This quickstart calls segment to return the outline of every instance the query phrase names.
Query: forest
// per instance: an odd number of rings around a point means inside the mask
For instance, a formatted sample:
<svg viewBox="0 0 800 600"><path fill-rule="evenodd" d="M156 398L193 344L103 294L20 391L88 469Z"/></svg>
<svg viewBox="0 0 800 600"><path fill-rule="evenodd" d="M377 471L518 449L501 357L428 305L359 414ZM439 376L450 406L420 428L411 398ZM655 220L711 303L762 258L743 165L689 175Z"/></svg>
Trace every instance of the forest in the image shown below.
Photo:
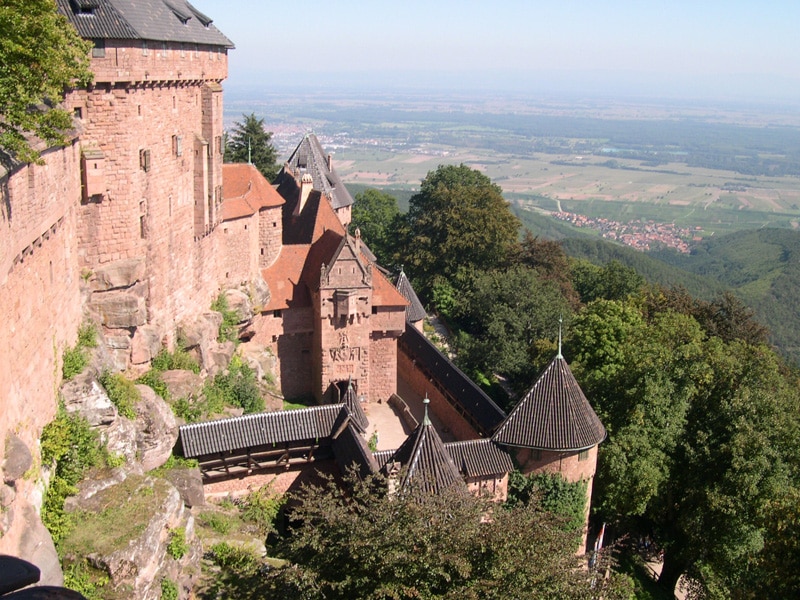
<svg viewBox="0 0 800 600"><path fill-rule="evenodd" d="M358 194L352 221L383 265L405 269L426 305L448 323L457 364L508 410L555 353L562 318L565 356L610 436L600 447L594 501L594 518L611 524L619 534L650 539L664 553L659 587L671 591L682 574L689 578L692 598L793 598L800 589L798 549L800 514L800 462L796 448L800 425L798 373L769 343L771 333L731 288L756 281L768 262L791 257L791 236L784 239L767 232L758 237L763 260L730 269L737 259L736 244L723 251L711 243L702 254L671 261L697 261L696 273L717 275L715 284L698 286L703 279L690 273L683 281L699 283L694 293L681 284L677 268L649 257L630 267L607 246L585 241L552 241L524 232L496 185L478 171L462 166L443 166L429 173L402 214L394 198L375 189Z"/></svg>

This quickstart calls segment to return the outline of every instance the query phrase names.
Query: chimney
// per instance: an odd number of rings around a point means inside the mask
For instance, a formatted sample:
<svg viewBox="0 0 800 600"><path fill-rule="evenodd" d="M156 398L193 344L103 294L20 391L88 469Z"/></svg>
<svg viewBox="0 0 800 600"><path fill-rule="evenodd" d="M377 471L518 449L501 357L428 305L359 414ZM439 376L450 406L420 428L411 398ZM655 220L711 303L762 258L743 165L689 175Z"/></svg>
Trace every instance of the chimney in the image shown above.
<svg viewBox="0 0 800 600"><path fill-rule="evenodd" d="M300 185L300 189L299 198L295 214L300 214L302 211L313 187L313 181L312 177L309 173L305 173L302 177Z"/></svg>
<svg viewBox="0 0 800 600"><path fill-rule="evenodd" d="M332 156L333 155L329 154L327 156L327 168L329 172L332 171Z"/></svg>
<svg viewBox="0 0 800 600"><path fill-rule="evenodd" d="M355 230L355 250L357 254L360 254L361 250L361 235L360 228L357 227Z"/></svg>

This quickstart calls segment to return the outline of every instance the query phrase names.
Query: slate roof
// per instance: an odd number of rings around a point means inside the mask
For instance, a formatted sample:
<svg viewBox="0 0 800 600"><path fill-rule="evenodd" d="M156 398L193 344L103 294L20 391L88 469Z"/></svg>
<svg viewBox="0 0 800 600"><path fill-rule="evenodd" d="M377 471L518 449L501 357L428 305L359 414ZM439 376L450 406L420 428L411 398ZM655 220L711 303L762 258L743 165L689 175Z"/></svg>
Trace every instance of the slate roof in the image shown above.
<svg viewBox="0 0 800 600"><path fill-rule="evenodd" d="M580 388L564 358L559 354L551 362L493 435L492 440L498 443L513 446L546 450L567 451L587 449L602 442L606 436L605 429Z"/></svg>
<svg viewBox="0 0 800 600"><path fill-rule="evenodd" d="M230 48L234 48L233 43L212 24L212 20L185 0L57 0L58 10L74 25L81 36L88 39L151 40L155 41L192 43Z"/></svg>
<svg viewBox="0 0 800 600"><path fill-rule="evenodd" d="M179 435L184 457L191 458L209 454L264 445L317 439L330 436L337 418L342 411L342 405L327 405L296 410L251 414L238 417L180 426Z"/></svg>
<svg viewBox="0 0 800 600"><path fill-rule="evenodd" d="M462 476L469 478L491 476L499 476L513 470L514 466L510 455L506 450L488 439L480 439L456 442L445 443L444 447L451 457Z"/></svg>
<svg viewBox="0 0 800 600"><path fill-rule="evenodd" d="M499 407L473 382L462 372L427 339L424 335L411 326L406 326L404 333L399 339L404 348L418 364L422 366L430 373L436 375L436 379L440 385L444 387L452 397L482 430L486 434L490 434L506 417L504 411Z"/></svg>
<svg viewBox="0 0 800 600"><path fill-rule="evenodd" d="M352 420L333 441L332 446L336 461L343 474L354 465L362 478L377 472L379 467L365 440L359 433Z"/></svg>
<svg viewBox="0 0 800 600"><path fill-rule="evenodd" d="M328 197L333 208L338 209L353 205L354 200L333 168L328 168L328 157L315 134L306 134L287 161L277 180L279 184L284 180L288 178L294 179L301 174L308 173L312 176L313 188Z"/></svg>
<svg viewBox="0 0 800 600"><path fill-rule="evenodd" d="M348 383L348 388L344 396L342 403L347 407L353 423L359 430L362 433L366 432L369 422L353 387L351 383Z"/></svg>
<svg viewBox="0 0 800 600"><path fill-rule="evenodd" d="M422 304L414 290L410 282L402 269L401 270L394 285L400 293L409 303L406 309L406 321L413 323L422 320L426 317L426 312Z"/></svg>
<svg viewBox="0 0 800 600"><path fill-rule="evenodd" d="M401 490L413 490L428 493L438 493L455 486L466 490L464 482L459 471L445 447L440 437L427 417L427 406L426 417L394 453L391 458L384 466L385 470L394 463L398 463L405 469L399 486Z"/></svg>

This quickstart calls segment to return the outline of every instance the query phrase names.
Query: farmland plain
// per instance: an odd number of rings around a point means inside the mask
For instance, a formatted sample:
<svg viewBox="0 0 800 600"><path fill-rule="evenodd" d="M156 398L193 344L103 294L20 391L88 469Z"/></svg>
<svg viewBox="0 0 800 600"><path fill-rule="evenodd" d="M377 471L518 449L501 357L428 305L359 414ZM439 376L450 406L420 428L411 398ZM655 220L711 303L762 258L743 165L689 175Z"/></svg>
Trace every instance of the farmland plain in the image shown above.
<svg viewBox="0 0 800 600"><path fill-rule="evenodd" d="M279 91L260 92L250 89L230 92L226 100L226 127L251 111L263 118L281 155L287 156L305 132L313 131L333 156L335 167L345 183L381 188L400 197L401 208L426 174L441 164L465 164L482 171L501 187L506 198L522 210L547 213L565 212L626 223L633 221L670 224L691 230L693 240L735 230L767 227L798 228L800 224L800 121L790 106L737 106L673 102L566 99L535 99L497 95L394 93Z"/></svg>

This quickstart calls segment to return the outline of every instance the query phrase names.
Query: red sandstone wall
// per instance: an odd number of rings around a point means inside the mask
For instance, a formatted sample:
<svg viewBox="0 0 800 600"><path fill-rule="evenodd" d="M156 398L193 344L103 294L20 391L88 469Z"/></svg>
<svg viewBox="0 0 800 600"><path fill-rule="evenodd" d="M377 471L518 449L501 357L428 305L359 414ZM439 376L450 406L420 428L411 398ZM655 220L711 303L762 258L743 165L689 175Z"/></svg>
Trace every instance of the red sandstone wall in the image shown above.
<svg viewBox="0 0 800 600"><path fill-rule="evenodd" d="M227 78L227 53L226 49L200 45L172 43L140 42L134 47L127 41L106 40L105 58L93 57L91 67L95 75L95 83L178 81L221 80Z"/></svg>
<svg viewBox="0 0 800 600"><path fill-rule="evenodd" d="M224 277L224 285L235 286L248 281L252 278L253 274L258 272L259 248L258 215L226 221L220 226L226 249L224 265L225 270Z"/></svg>
<svg viewBox="0 0 800 600"><path fill-rule="evenodd" d="M272 265L279 256L282 245L282 207L274 207L276 208L264 209L259 212L259 267L263 269Z"/></svg>
<svg viewBox="0 0 800 600"><path fill-rule="evenodd" d="M398 376L403 378L417 394L423 397L427 394L430 401L429 407L434 413L447 427L454 437L458 440L478 439L480 437L467 421L455 410L438 389L423 372L419 370L404 352L398 350L398 358L397 362Z"/></svg>
<svg viewBox="0 0 800 600"><path fill-rule="evenodd" d="M517 453L516 457L522 471L526 474L548 472L559 472L570 482L593 478L596 469L597 453L597 445L588 450L588 454L586 460L580 460L580 452L561 452L541 451L538 460L534 451L527 449L520 449Z"/></svg>
<svg viewBox="0 0 800 600"><path fill-rule="evenodd" d="M156 326L169 344L178 322L208 308L221 285L250 278L244 274L251 265L226 261L227 244L223 234L213 228L220 218L221 182L222 90L218 82L227 75L227 54L208 47L192 48L169 44L165 51L161 44L143 54L141 46L129 47L107 44L105 58L94 58L95 84L88 90L76 90L68 96L67 105L80 111L85 132L81 139L82 149L101 152L106 192L79 207L79 254L82 267L91 270L106 263L129 258L146 259L148 322ZM198 234L196 216L198 210L206 221ZM149 151L149 167L143 168L142 155Z"/></svg>
<svg viewBox="0 0 800 600"><path fill-rule="evenodd" d="M370 387L368 391L368 398L369 402L387 401L391 395L395 394L397 390L397 337L373 333L370 340Z"/></svg>
<svg viewBox="0 0 800 600"><path fill-rule="evenodd" d="M61 359L65 346L73 345L82 318L79 285L81 273L77 258L75 207L80 197L79 156L77 144L43 153L44 165L32 165L21 168L0 182L0 316L3 324L0 328L0 437L2 444L7 430L14 429L33 450L42 427L53 418L56 408L56 391L61 378Z"/></svg>

